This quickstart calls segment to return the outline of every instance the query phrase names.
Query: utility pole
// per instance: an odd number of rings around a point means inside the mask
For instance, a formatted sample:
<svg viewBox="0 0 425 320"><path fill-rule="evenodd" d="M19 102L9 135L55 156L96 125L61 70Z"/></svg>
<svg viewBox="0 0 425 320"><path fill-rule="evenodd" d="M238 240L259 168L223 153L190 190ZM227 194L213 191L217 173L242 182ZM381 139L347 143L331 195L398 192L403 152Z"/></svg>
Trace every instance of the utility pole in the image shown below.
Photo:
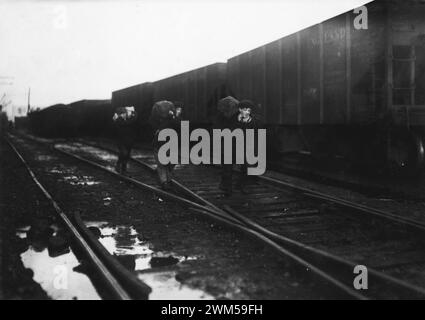
<svg viewBox="0 0 425 320"><path fill-rule="evenodd" d="M29 86L28 95L28 100L27 115L30 113L31 106L30 108L30 101L31 89Z"/></svg>

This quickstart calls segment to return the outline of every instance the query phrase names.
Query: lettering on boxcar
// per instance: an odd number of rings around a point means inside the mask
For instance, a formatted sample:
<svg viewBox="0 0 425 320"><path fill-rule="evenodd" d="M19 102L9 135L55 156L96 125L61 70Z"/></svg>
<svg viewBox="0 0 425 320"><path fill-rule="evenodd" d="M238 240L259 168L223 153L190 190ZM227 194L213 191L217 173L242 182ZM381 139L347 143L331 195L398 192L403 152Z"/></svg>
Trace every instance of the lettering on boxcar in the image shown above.
<svg viewBox="0 0 425 320"><path fill-rule="evenodd" d="M334 30L325 32L324 35L324 41L325 45L327 43L344 40L345 38L346 33L346 29L344 28L339 28Z"/></svg>
<svg viewBox="0 0 425 320"><path fill-rule="evenodd" d="M323 33L323 43L326 44L338 41L341 41L345 39L346 32L346 28L335 28L337 29L330 30ZM311 40L313 46L317 46L320 44L320 40L318 37L316 37L312 39Z"/></svg>

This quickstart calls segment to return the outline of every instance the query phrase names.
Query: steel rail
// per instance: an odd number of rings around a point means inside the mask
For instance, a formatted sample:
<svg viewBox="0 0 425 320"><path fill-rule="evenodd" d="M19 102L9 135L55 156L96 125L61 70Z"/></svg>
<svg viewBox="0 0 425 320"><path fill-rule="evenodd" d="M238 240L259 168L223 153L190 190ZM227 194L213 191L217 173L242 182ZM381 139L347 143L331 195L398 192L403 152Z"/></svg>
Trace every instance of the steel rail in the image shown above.
<svg viewBox="0 0 425 320"><path fill-rule="evenodd" d="M336 204L353 210L361 213L370 215L376 218L384 219L390 222L407 226L422 232L425 231L425 224L409 218L401 217L397 215L374 208L356 203L336 197L332 196L307 188L273 178L264 176L259 176L256 178L270 184L279 187L287 188L298 192L302 192L304 195L317 200L320 200ZM190 195L207 204L211 205L217 209L217 207L190 190L189 189ZM154 168L148 164L138 159L131 157L132 160L154 171ZM92 146L116 153L116 151L109 148L85 142L79 142ZM173 182L176 186L183 187L178 181L173 180Z"/></svg>
<svg viewBox="0 0 425 320"><path fill-rule="evenodd" d="M256 231L251 229L240 221L236 219L223 210L218 208L219 212L209 206L203 206L194 202L141 182L137 180L118 173L103 166L95 162L71 153L54 146L53 149L72 158L74 158L108 173L114 176L139 187L161 195L166 198L179 202L188 206L190 210L200 213L220 222L244 232L246 234L248 234L267 245L273 248L282 255L309 270L352 298L363 300L367 299L365 296L335 278L329 274L286 249L268 237ZM183 188L187 189L187 188L177 182L177 184ZM152 168L149 164L144 163L143 165Z"/></svg>
<svg viewBox="0 0 425 320"><path fill-rule="evenodd" d="M344 267L346 273L351 272L351 277L355 263L341 258L324 251L316 249L299 242L274 233L243 216L228 206L224 210L212 205L214 209L210 206L210 202L204 199L174 179L174 185L189 195L195 195L196 199L205 201L206 207L201 206L197 204L154 187L150 186L139 181L117 173L101 165L92 161L57 148L54 148L58 151L99 168L117 176L122 179L154 192L160 193L164 196L176 200L184 200L183 203L196 205L190 209L208 216L246 233L258 239L276 250L281 254L302 265L352 297L359 299L368 299L368 297L359 293L331 275L314 265L306 259L312 259L311 255L321 258L325 258L333 263ZM405 291L410 296L416 298L425 296L425 290L372 269L368 272L378 281L390 283ZM299 252L303 251L308 257L304 258L284 248L279 243L284 244ZM130 158L134 161L154 172L154 167L138 159ZM116 153L116 151L103 147L83 142L80 143L108 151L112 153ZM229 214L234 220L229 219ZM215 208L219 209L218 213Z"/></svg>
<svg viewBox="0 0 425 320"><path fill-rule="evenodd" d="M281 235L274 233L242 215L234 210L229 206L225 206L224 210L242 223L246 226L251 228L262 235L272 240L289 245L298 250L303 250L310 254L317 256L324 257L344 268L347 274L352 275L353 270L357 263L347 260L322 250L317 249ZM390 276L371 268L368 268L368 273L372 275L373 279L382 283L390 284L398 288L415 297L425 297L425 289ZM188 188L173 178L173 184L182 191L199 200L200 201L221 211L223 210L217 207ZM138 159L131 157L131 160L139 164L152 171L155 171L155 168L147 163ZM93 147L103 149L112 153L116 153L116 151L108 148L98 146L84 142L80 142L80 143L93 146ZM310 191L310 190L302 187L302 192Z"/></svg>
<svg viewBox="0 0 425 320"><path fill-rule="evenodd" d="M348 274L352 277L354 268L358 263L345 259L328 252L310 246L271 231L265 228L251 220L245 217L230 207L226 205L224 209L233 216L254 230L275 241L285 244L298 250L302 250L307 257L306 259L312 255L325 258L336 265L336 266L344 268L344 273ZM408 295L414 298L425 298L425 289L411 284L378 271L372 268L368 267L368 274L372 276L372 281L378 281L382 283L388 283L404 291Z"/></svg>
<svg viewBox="0 0 425 320"><path fill-rule="evenodd" d="M229 214L247 227L271 240L288 245L297 250L305 251L308 255L312 255L325 258L341 267L343 267L346 274L353 275L353 270L357 263L342 258L325 251L309 246L297 241L275 233L263 227L232 209L230 206L224 206L224 210L216 206L207 200L197 194L173 178L173 183L177 188L209 206L213 207L221 212L225 212ZM411 284L378 271L372 268L368 268L368 273L372 276L373 280L383 283L390 284L402 290L414 298L425 297L425 289ZM155 171L155 168L147 163L138 159L131 157L130 159L135 162L152 171ZM80 141L80 143L84 144L113 153L118 153L114 150L101 146ZM296 191L308 192L312 191L306 188L299 187ZM326 199L320 198L322 200Z"/></svg>
<svg viewBox="0 0 425 320"><path fill-rule="evenodd" d="M37 178L35 174L21 154L14 145L8 138L4 137L5 140L24 166L32 179L37 186L42 192L45 197L50 203L60 218L75 240L78 245L84 252L89 260L92 264L104 283L108 288L114 298L120 300L131 300L130 296L93 250L84 238L64 212L50 194L44 187Z"/></svg>
<svg viewBox="0 0 425 320"><path fill-rule="evenodd" d="M352 288L343 283L325 271L307 261L298 255L285 248L268 237L257 231L252 229L247 226L236 224L228 220L222 218L216 215L212 215L211 213L197 209L191 208L191 210L208 216L213 219L240 231L253 238L262 242L276 251L281 255L304 267L306 271L312 271L316 275L325 280L335 287L351 297L360 300L368 300L368 298Z"/></svg>
<svg viewBox="0 0 425 320"><path fill-rule="evenodd" d="M174 186L194 199L213 209L217 211L224 211L209 201L200 196L184 185L175 179L170 180ZM84 144L95 148L102 149L111 153L117 154L118 152L114 149L102 146L97 145L83 140L79 140L78 143ZM157 172L156 171L155 167L145 162L133 157L130 157L130 160L142 166L153 173Z"/></svg>
<svg viewBox="0 0 425 320"><path fill-rule="evenodd" d="M116 172L100 164L88 159L82 157L61 149L54 146L53 149L63 154L73 158L97 168L123 180L137 186L172 200L188 206L189 207L193 207L202 210L206 210L219 215L226 219L230 220L235 223L239 224L240 222L229 215L226 215L222 210L218 211L212 208L204 206L192 201L174 194L165 191L137 180L128 176L123 175Z"/></svg>
<svg viewBox="0 0 425 320"><path fill-rule="evenodd" d="M279 180L271 177L259 176L257 178L275 186L281 187L293 190L300 192L309 197L320 200L336 204L353 210L362 213L373 216L373 217L387 220L390 222L403 225L408 226L419 231L424 232L425 230L425 224L414 220L409 218L401 217L397 215L377 209L332 196L316 191L290 183Z"/></svg>

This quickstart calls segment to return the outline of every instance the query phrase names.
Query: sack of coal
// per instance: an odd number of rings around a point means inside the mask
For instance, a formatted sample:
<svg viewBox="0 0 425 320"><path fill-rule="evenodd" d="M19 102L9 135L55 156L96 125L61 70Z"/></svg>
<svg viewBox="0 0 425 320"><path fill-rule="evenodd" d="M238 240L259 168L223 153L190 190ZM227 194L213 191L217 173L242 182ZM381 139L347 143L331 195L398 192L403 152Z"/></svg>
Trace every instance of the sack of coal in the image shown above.
<svg viewBox="0 0 425 320"><path fill-rule="evenodd" d="M116 109L112 119L115 123L126 123L135 122L133 121L137 119L137 114L134 106L128 106L124 107L119 107Z"/></svg>
<svg viewBox="0 0 425 320"><path fill-rule="evenodd" d="M239 112L239 108L238 107L239 101L233 97L231 96L227 96L219 101L218 104L217 108L219 112L223 114L226 118L229 118Z"/></svg>
<svg viewBox="0 0 425 320"><path fill-rule="evenodd" d="M164 100L165 101L160 101L155 103L152 108L150 119L151 126L152 124L154 128L158 127L159 123L164 121L165 120L171 120L175 119L177 115L175 106L172 102Z"/></svg>

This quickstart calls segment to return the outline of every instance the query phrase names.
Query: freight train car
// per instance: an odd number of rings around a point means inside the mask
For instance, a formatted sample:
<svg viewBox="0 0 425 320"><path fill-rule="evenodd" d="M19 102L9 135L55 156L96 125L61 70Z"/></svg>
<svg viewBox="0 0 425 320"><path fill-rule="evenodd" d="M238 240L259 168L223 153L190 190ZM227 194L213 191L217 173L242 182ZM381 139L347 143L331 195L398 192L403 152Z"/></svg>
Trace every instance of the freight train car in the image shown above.
<svg viewBox="0 0 425 320"><path fill-rule="evenodd" d="M227 90L226 83L226 63L216 63L204 67L157 81L153 83L153 93L154 101L165 100L181 103L184 107L183 115L184 119L190 120L193 125L205 127L210 125L215 114L217 103L220 98L224 97L231 93Z"/></svg>
<svg viewBox="0 0 425 320"><path fill-rule="evenodd" d="M3 112L3 107L0 103L0 137L5 133L8 127L8 119L6 113L7 112Z"/></svg>
<svg viewBox="0 0 425 320"><path fill-rule="evenodd" d="M42 136L52 136L63 137L69 135L69 131L71 128L67 120L70 116L70 114L68 106L64 104L56 104L41 110L36 110L30 111L28 115L30 123L31 132L37 135Z"/></svg>
<svg viewBox="0 0 425 320"><path fill-rule="evenodd" d="M80 100L67 105L63 104L57 104L41 110L32 111L28 115L31 131L37 135L49 137L73 137L87 135L105 135L110 129L110 120L112 117L112 110L110 100Z"/></svg>
<svg viewBox="0 0 425 320"><path fill-rule="evenodd" d="M68 105L70 112L70 117L68 120L71 125L71 136L81 136L85 135L92 136L104 136L110 131L111 125L111 119L113 115L111 100L79 100Z"/></svg>
<svg viewBox="0 0 425 320"><path fill-rule="evenodd" d="M269 148L281 152L308 150L312 152L342 155L359 163L376 164L387 164L393 167L407 167L412 169L422 167L424 159L425 95L425 1L394 1L378 0L368 4L358 12L351 11L228 60L228 84L237 97L251 99L262 108L268 131ZM359 14L368 15L361 22Z"/></svg>

